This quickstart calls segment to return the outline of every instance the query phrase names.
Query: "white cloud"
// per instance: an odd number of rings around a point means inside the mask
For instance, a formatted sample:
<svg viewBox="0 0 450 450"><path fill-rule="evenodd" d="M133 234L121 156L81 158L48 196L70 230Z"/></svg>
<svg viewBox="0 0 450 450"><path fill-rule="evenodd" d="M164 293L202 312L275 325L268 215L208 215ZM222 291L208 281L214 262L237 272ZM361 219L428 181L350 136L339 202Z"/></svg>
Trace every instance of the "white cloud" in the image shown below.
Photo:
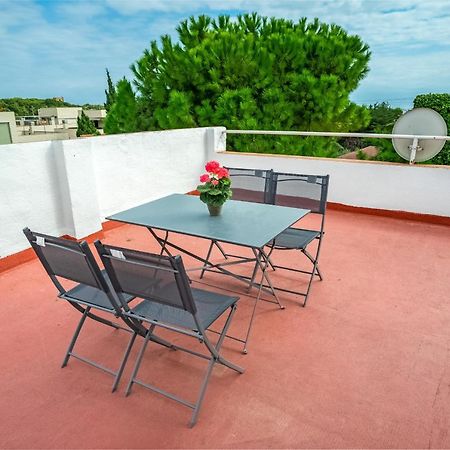
<svg viewBox="0 0 450 450"><path fill-rule="evenodd" d="M371 71L353 96L357 101L368 102L387 100L402 106L408 106L416 93L427 91L448 91L450 67L450 10L448 0L378 0L257 0L109 0L36 3L31 0L12 1L0 0L0 62L0 96L48 96L63 95L72 101L85 102L102 102L105 81L104 68L109 67L114 78L130 74L129 67L142 53L151 40L165 34L175 35L175 28L181 18L203 13L213 15L229 11L234 15L237 11L248 12L256 11L264 15L289 18L295 20L305 16L339 24L351 33L359 34L372 50Z"/></svg>

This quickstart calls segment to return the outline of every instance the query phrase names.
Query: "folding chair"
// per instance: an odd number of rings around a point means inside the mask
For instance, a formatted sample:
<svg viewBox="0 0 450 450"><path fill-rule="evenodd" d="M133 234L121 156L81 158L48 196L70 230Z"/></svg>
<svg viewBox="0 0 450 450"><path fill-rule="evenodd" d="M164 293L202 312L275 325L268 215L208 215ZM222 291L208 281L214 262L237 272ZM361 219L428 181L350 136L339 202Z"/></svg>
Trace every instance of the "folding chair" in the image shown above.
<svg viewBox="0 0 450 450"><path fill-rule="evenodd" d="M128 304L134 297L127 295L119 296L115 295L110 282L105 273L101 271L85 241L79 242L55 237L39 233L33 232L28 228L24 228L24 233L50 278L59 292L58 297L69 302L82 315L71 340L63 360L62 367L66 366L71 356L88 364L104 371L114 376L112 391L116 390L137 334L145 336L148 331L140 323L123 315L123 311L129 310ZM82 328L87 318L111 327L115 329L121 329L132 333L118 369L114 371L76 353L73 350ZM101 311L122 318L128 327L123 327L92 312L92 310ZM67 281L77 282L76 285L66 289L63 284L67 285ZM155 337L157 341L163 345L170 346L167 342Z"/></svg>
<svg viewBox="0 0 450 450"><path fill-rule="evenodd" d="M141 303L125 313L128 318L149 323L149 328L139 353L126 390L128 396L134 383L163 395L193 409L190 426L195 426L213 367L217 362L242 374L244 370L221 357L220 350L235 311L238 298L202 290L191 288L181 257L177 255L173 257L142 252L118 247L107 246L98 241L95 244L114 288L119 295L131 295L142 299ZM137 377L144 353L156 327L159 327L197 339L204 344L209 354L206 355L187 348L177 346L176 348L209 361L208 366L195 404L150 384L141 381ZM229 313L215 346L211 343L205 332L228 308Z"/></svg>
<svg viewBox="0 0 450 450"><path fill-rule="evenodd" d="M269 170L234 168L227 168L231 180L232 196L232 200L245 201L259 203L273 203L273 194L271 190L272 185L271 180L273 171ZM226 260L229 256L239 257L241 256L227 254L219 242L212 240L208 250L206 260L209 261L214 246L217 247ZM206 268L201 271L200 278L203 278Z"/></svg>
<svg viewBox="0 0 450 450"><path fill-rule="evenodd" d="M306 305L314 276L318 276L321 281L323 278L318 265L319 256L324 232L324 227L329 179L329 175L306 175L274 172L272 179L273 185L272 190L274 204L284 206L309 209L311 212L320 216L320 230L303 229L292 227L289 228L279 235L271 245L270 251L268 255L270 263L274 269L281 269L308 274L310 276L306 292L295 292L304 297L303 307ZM313 267L311 271L302 270L291 267L282 266L273 263L270 257L274 250L297 250L302 252L311 263ZM314 241L318 242L314 255L307 251L307 247Z"/></svg>

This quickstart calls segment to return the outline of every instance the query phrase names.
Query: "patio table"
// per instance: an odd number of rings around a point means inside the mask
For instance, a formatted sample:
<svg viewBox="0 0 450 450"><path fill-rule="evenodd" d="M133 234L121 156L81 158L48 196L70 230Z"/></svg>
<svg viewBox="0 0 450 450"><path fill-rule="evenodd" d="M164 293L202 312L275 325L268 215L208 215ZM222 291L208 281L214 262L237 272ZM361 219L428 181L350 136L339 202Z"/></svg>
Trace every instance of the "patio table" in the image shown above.
<svg viewBox="0 0 450 450"><path fill-rule="evenodd" d="M245 354L253 322L256 306L263 290L273 295L277 304L283 309L276 292L277 287L273 286L267 271L270 262L264 248L272 242L279 234L309 213L310 210L265 204L228 200L224 206L222 214L218 216L210 216L205 205L195 195L173 194L109 216L107 219L146 227L161 247L161 251L171 255L171 248L188 255L202 263L201 267L187 270L204 270L216 272L231 276L246 283L249 287L256 286L258 291L249 325L245 339L230 337L243 343ZM238 257L233 261L214 263L209 260L209 255L205 258L169 240L169 232L192 236L251 249L253 257ZM252 277L237 274L229 270L231 266L255 261L255 269ZM255 283L255 275L258 268L261 272L261 282ZM165 231L165 237L159 237L155 230Z"/></svg>

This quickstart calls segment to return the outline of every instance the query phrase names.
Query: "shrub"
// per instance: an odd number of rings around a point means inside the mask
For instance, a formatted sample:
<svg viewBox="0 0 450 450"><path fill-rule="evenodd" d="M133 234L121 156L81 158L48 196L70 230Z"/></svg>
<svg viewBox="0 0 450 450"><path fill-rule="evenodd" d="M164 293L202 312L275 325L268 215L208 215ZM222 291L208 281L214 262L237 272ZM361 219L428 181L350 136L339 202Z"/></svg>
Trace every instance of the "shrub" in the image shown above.
<svg viewBox="0 0 450 450"><path fill-rule="evenodd" d="M414 107L418 107L431 108L440 114L443 118L447 125L448 131L450 128L450 94L443 93L441 94L422 94L417 96L414 100ZM435 164L450 165L450 144L448 140L444 147L439 154L429 161L430 163Z"/></svg>

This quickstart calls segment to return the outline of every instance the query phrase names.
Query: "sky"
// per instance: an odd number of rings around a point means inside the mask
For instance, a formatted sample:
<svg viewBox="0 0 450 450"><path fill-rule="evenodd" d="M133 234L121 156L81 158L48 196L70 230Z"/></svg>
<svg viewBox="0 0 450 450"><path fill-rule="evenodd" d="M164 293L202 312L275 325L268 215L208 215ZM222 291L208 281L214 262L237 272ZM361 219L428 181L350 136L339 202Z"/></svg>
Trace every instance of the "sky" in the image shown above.
<svg viewBox="0 0 450 450"><path fill-rule="evenodd" d="M288 18L296 21L302 17L338 24L352 34L358 34L370 47L372 54L369 74L352 94L351 99L360 104L388 101L391 105L409 109L415 96L421 93L450 92L450 0L200 0L0 0L0 98L17 97L47 98L61 96L71 103L103 103L106 84L105 68L109 69L114 81L124 76L131 78L130 65L139 58L152 40L157 39L164 33L176 38L176 26L182 20L192 15L207 14L213 17L223 13L235 16L240 13L257 12L263 15Z"/></svg>

